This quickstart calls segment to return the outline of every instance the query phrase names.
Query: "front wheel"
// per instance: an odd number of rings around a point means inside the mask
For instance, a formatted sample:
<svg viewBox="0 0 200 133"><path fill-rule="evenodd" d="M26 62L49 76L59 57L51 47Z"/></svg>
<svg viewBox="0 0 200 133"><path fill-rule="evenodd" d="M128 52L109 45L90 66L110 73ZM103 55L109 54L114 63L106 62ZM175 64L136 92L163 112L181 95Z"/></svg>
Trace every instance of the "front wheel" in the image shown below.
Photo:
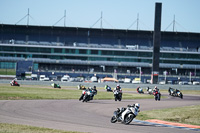
<svg viewBox="0 0 200 133"><path fill-rule="evenodd" d="M134 115L133 114L129 114L129 116L128 114L126 118L125 116L124 122L126 125L130 123L130 121L131 123L134 118Z"/></svg>
<svg viewBox="0 0 200 133"><path fill-rule="evenodd" d="M157 102L157 95L155 95L155 99Z"/></svg>
<svg viewBox="0 0 200 133"><path fill-rule="evenodd" d="M119 96L119 101L123 100L122 99L122 95Z"/></svg>
<svg viewBox="0 0 200 133"><path fill-rule="evenodd" d="M114 95L115 101L117 101L117 97L118 96Z"/></svg>
<svg viewBox="0 0 200 133"><path fill-rule="evenodd" d="M183 99L183 95L181 94L180 93L180 98Z"/></svg>
<svg viewBox="0 0 200 133"><path fill-rule="evenodd" d="M115 97L115 101L117 101L117 97Z"/></svg>
<svg viewBox="0 0 200 133"><path fill-rule="evenodd" d="M116 117L114 115L111 119L111 123L116 123L117 121Z"/></svg>
<svg viewBox="0 0 200 133"><path fill-rule="evenodd" d="M161 98L161 94L158 94L158 100L159 102Z"/></svg>

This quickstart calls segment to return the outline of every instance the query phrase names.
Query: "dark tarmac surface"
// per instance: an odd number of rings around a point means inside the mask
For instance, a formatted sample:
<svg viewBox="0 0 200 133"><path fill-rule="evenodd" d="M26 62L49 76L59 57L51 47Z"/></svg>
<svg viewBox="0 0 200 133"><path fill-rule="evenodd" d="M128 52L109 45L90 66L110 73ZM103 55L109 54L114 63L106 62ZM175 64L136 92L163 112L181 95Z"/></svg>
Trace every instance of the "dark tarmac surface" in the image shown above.
<svg viewBox="0 0 200 133"><path fill-rule="evenodd" d="M97 133L134 133L168 133L170 132L175 133L197 133L198 131L187 130L175 128L150 125L134 122L134 121L129 124L131 125L125 125L121 123L111 123L110 120L114 110L119 107L125 107L129 104L132 104L138 102L141 106L141 111L147 110L167 108L194 105L200 105L200 96L184 95L184 99L169 96L169 98L165 99L161 99L161 101L156 101L152 99L128 100L123 100L123 98L121 102L116 102L113 100L94 100L87 103L83 103L77 100L0 100L0 123L12 123L29 125L48 128L59 129L69 131L75 131Z"/></svg>

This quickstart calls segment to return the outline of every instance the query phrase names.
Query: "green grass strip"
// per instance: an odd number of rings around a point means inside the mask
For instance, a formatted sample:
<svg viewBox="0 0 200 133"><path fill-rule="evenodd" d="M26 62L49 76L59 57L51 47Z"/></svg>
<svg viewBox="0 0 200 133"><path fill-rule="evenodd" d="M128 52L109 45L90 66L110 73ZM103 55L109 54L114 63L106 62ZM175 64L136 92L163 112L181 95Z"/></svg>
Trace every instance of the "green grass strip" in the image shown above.
<svg viewBox="0 0 200 133"><path fill-rule="evenodd" d="M79 99L82 93L82 90L74 89L73 88L69 89L70 88L64 89L56 89L49 87L41 86L34 86L30 87L26 86L22 87L23 86L17 87L18 86L1 85L0 88L0 100L25 100L44 99ZM155 98L151 95L138 94L130 93L123 93L122 99L152 99ZM97 95L94 96L94 99L99 100L107 100L114 99L114 96L112 92L100 91L98 91ZM66 87L61 87L64 88ZM100 88L99 90L101 90Z"/></svg>
<svg viewBox="0 0 200 133"><path fill-rule="evenodd" d="M172 122L182 123L187 124L196 125L200 125L200 105L195 105L197 106L189 106L174 108L163 109L159 110L145 111L141 111L137 117L137 119L141 120L156 119Z"/></svg>
<svg viewBox="0 0 200 133"><path fill-rule="evenodd" d="M43 128L30 126L22 125L14 124L10 124L0 123L0 133L81 133L79 132L66 131L51 129L47 128Z"/></svg>

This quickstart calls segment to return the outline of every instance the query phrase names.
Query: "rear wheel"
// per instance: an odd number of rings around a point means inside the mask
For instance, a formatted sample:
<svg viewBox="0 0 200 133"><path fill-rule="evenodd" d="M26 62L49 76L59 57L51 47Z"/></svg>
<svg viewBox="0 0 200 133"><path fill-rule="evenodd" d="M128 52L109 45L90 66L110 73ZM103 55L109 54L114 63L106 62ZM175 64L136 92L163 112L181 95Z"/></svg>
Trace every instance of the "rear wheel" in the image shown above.
<svg viewBox="0 0 200 133"><path fill-rule="evenodd" d="M128 123L132 122L133 118L134 120L134 115L132 114L130 114L126 116L124 120L125 125L126 124L130 124Z"/></svg>
<svg viewBox="0 0 200 133"><path fill-rule="evenodd" d="M114 115L111 119L111 123L113 123L117 122L117 120L115 116Z"/></svg>

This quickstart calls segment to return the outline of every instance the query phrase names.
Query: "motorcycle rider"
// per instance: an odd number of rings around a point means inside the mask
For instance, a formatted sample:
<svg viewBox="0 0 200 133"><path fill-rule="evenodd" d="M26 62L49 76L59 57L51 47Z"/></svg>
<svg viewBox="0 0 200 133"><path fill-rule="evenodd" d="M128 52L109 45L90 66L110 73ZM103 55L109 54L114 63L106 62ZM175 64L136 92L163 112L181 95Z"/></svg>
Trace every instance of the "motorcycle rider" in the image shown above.
<svg viewBox="0 0 200 133"><path fill-rule="evenodd" d="M178 92L180 92L180 90L176 89L175 88L175 92L177 96Z"/></svg>
<svg viewBox="0 0 200 133"><path fill-rule="evenodd" d="M148 92L150 88L150 87L148 85L147 90Z"/></svg>
<svg viewBox="0 0 200 133"><path fill-rule="evenodd" d="M116 108L118 109L117 112L118 112L117 116L119 117L127 108L122 107L120 108ZM140 109L140 104L138 103L133 104L132 106L131 105L127 105L127 107L132 107L137 108L138 110L138 112L140 112L139 107Z"/></svg>
<svg viewBox="0 0 200 133"><path fill-rule="evenodd" d="M92 91L94 94L95 96L97 94L97 90L95 85L92 90Z"/></svg>
<svg viewBox="0 0 200 133"><path fill-rule="evenodd" d="M93 100L94 95L98 94L97 93L97 90L95 85L92 89L92 87L87 88L89 89L85 91L90 91L91 95L90 96L90 100Z"/></svg>
<svg viewBox="0 0 200 133"><path fill-rule="evenodd" d="M17 83L16 82L17 78L14 78L11 82L13 85Z"/></svg>
<svg viewBox="0 0 200 133"><path fill-rule="evenodd" d="M138 86L136 90L137 90L138 93L139 91L140 86Z"/></svg>
<svg viewBox="0 0 200 133"><path fill-rule="evenodd" d="M110 86L106 85L105 84L105 88L104 86L105 90L110 91L112 91Z"/></svg>
<svg viewBox="0 0 200 133"><path fill-rule="evenodd" d="M117 86L114 90L115 92L116 90L121 92L122 90L119 84L117 84Z"/></svg>
<svg viewBox="0 0 200 133"><path fill-rule="evenodd" d="M159 92L159 90L156 85L154 89L155 92Z"/></svg>

